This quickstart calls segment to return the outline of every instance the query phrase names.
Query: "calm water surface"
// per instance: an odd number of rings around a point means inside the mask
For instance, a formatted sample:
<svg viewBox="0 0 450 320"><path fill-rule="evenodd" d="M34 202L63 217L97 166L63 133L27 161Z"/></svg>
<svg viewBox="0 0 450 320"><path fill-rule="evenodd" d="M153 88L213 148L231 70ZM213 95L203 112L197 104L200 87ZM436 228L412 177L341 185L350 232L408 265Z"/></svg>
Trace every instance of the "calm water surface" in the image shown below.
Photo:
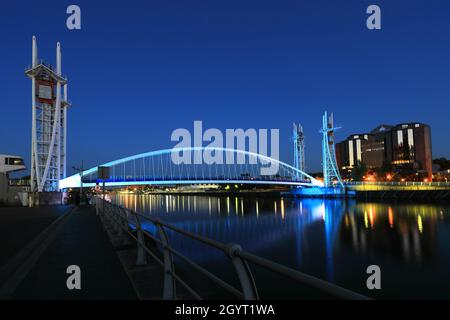
<svg viewBox="0 0 450 320"><path fill-rule="evenodd" d="M141 213L160 218L181 228L227 243L235 242L241 245L245 250L375 298L450 298L450 206L434 204L376 203L336 200L306 199L300 200L266 197L229 197L172 195L140 195L118 194L113 196L113 201ZM231 263L220 252L170 232L169 237L176 248L210 270L239 287ZM251 265L262 298L300 298L311 297L311 293L296 283ZM186 274L194 285L203 286L203 293L215 297L222 297L224 292L181 263L177 263L177 269ZM381 283L382 289L376 292L367 290L365 283L367 278L366 267L372 264L380 265L382 274ZM146 227L153 232L151 225Z"/></svg>

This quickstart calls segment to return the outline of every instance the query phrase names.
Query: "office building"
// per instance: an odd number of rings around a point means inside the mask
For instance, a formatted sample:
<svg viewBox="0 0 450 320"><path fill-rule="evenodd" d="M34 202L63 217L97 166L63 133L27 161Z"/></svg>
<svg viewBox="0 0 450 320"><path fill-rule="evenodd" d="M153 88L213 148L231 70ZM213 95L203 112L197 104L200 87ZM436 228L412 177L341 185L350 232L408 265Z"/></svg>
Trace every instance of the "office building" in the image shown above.
<svg viewBox="0 0 450 320"><path fill-rule="evenodd" d="M351 172L352 168L360 162L364 164L368 169L376 170L384 165L392 166L394 172L400 173L404 175L410 175L415 174L424 177L428 180L432 180L432 159L431 130L428 125L420 123L403 123L394 126L388 125L380 125L368 133L350 135L347 139L336 144L336 156L339 168L342 172L347 173Z"/></svg>

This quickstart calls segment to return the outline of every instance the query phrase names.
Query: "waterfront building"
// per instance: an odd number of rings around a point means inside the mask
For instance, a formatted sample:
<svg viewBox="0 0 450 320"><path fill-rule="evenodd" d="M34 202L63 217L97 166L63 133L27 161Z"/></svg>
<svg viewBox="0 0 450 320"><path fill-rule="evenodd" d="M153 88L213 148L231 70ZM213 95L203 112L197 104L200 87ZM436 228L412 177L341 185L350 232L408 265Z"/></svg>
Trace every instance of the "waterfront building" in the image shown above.
<svg viewBox="0 0 450 320"><path fill-rule="evenodd" d="M0 154L0 174L7 174L11 172L20 171L26 169L23 158L19 156Z"/></svg>
<svg viewBox="0 0 450 320"><path fill-rule="evenodd" d="M26 169L23 158L19 156L3 154L0 154L0 205L5 204L11 205L18 204L18 191L26 190L22 187L18 188L12 187L10 185L9 174L13 172L21 171Z"/></svg>
<svg viewBox="0 0 450 320"><path fill-rule="evenodd" d="M408 175L414 175L424 177L427 181L431 181L432 177L432 160L431 129L427 124L417 123L404 123L393 126L384 124L379 126L367 133L350 135L347 139L336 144L336 156L339 168L345 174L349 174L358 163L364 164L367 169L372 170L380 169L384 166L391 167L393 171Z"/></svg>

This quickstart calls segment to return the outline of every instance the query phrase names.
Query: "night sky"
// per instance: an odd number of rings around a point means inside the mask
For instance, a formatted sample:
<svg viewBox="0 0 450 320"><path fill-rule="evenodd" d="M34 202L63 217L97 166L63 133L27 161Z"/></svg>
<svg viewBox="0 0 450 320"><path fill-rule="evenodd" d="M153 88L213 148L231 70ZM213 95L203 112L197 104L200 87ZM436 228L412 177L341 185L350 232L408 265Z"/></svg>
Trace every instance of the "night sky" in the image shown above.
<svg viewBox="0 0 450 320"><path fill-rule="evenodd" d="M61 41L63 74L69 77L69 98L73 104L68 116L68 166L78 165L83 158L86 167L138 153L175 146L170 140L171 132L177 128L193 129L193 120L202 120L205 128L280 128L281 160L291 163L293 151L290 139L293 121L302 123L306 134L307 171L318 171L321 167L320 134L321 114L326 110L335 112L335 124L343 128L337 132L337 141L353 133L365 133L380 124L395 124L403 122L425 122L432 127L433 157L450 156L449 138L450 132L450 0L411 1L347 0L248 1L244 0L78 1L14 1L0 2L1 67L0 90L1 98L0 153L22 155L29 168L31 136L31 82L24 74L25 67L31 64L31 37L37 35L39 56L54 65L56 41ZM380 5L382 12L382 31L371 31L366 28L366 8L371 4ZM80 5L82 13L82 30L69 31L66 27L66 7L71 4Z"/></svg>

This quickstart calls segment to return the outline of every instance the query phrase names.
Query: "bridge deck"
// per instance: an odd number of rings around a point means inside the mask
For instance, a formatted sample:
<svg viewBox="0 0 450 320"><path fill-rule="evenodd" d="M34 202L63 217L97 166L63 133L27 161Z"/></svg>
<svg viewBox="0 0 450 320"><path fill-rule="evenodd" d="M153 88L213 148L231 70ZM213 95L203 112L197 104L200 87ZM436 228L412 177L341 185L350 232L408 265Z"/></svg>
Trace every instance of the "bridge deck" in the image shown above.
<svg viewBox="0 0 450 320"><path fill-rule="evenodd" d="M9 284L3 284L1 290L4 295L9 292L6 297L16 299L136 299L137 295L104 229L100 220L92 207L75 208L65 216L53 232L52 240L45 249L41 247L47 241L42 241L40 247L33 251L42 251L41 255L33 262L29 257L9 280ZM66 281L69 276L66 272L68 265L78 265L81 270L81 290L67 290ZM17 283L11 283L15 278Z"/></svg>

